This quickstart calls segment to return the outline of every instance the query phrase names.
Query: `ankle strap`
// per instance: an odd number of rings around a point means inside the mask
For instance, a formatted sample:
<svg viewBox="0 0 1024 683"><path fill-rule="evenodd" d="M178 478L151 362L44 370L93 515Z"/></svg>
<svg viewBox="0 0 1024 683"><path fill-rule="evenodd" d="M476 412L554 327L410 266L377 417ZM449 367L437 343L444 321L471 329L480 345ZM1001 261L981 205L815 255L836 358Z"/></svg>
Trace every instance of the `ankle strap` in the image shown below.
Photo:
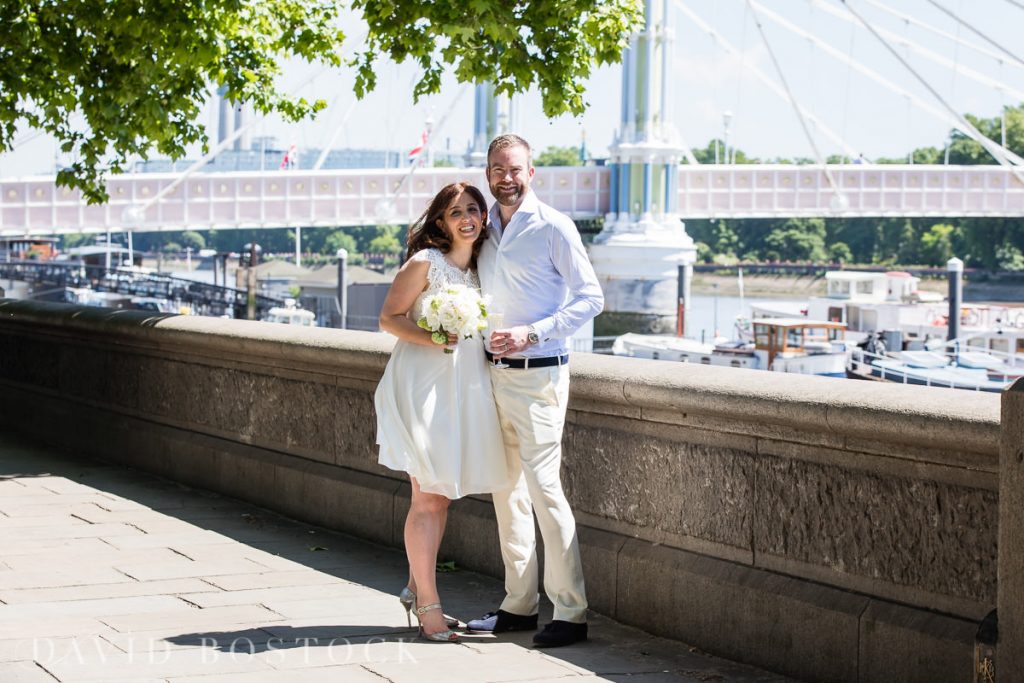
<svg viewBox="0 0 1024 683"><path fill-rule="evenodd" d="M441 609L441 603L435 603L422 607L417 607L415 612L419 615L425 614L427 612L433 610Z"/></svg>

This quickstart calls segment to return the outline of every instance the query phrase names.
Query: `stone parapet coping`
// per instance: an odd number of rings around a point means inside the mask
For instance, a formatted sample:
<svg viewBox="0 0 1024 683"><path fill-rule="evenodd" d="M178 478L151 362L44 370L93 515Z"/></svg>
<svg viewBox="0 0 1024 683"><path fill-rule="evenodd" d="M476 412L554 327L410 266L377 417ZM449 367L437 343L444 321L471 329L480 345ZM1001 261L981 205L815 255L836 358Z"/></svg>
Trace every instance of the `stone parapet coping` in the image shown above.
<svg viewBox="0 0 1024 683"><path fill-rule="evenodd" d="M808 376L577 353L572 355L572 409L587 412L617 414L658 422L685 423L694 416L716 420L716 429L740 422L776 426L841 438L840 446L871 452L870 444L883 442L962 455L961 466L995 472L998 460L1000 407L998 394ZM123 311L28 301L0 300L0 323L22 325L43 324L52 332L63 332L74 336L116 333L118 343L138 342L172 350L186 339L189 353L221 353L301 370L350 370L350 375L375 381L382 374L395 338L379 333L261 324L250 321ZM900 458L898 451L886 455Z"/></svg>

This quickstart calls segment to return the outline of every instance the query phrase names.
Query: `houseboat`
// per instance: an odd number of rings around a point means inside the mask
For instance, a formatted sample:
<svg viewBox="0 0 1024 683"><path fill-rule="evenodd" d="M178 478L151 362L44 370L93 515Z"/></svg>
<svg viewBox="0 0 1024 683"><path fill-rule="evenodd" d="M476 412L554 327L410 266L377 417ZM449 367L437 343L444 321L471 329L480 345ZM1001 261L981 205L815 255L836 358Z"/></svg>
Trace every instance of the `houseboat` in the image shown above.
<svg viewBox="0 0 1024 683"><path fill-rule="evenodd" d="M752 341L735 341L707 344L680 337L636 334L625 334L615 340L612 351L615 355L774 371L835 377L845 377L849 350L845 337L845 324L837 322L808 320L803 318L759 318L751 321Z"/></svg>

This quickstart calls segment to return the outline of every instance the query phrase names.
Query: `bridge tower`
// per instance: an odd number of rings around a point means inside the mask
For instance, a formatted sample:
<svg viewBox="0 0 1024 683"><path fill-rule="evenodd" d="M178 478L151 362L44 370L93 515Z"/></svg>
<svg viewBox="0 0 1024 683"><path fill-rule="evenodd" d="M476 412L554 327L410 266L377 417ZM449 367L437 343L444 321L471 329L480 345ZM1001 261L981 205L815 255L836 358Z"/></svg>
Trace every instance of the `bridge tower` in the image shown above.
<svg viewBox="0 0 1024 683"><path fill-rule="evenodd" d="M473 138L466 153L465 160L468 167L486 167L486 152L491 140L496 136L516 129L517 122L515 102L506 94L496 94L493 83L486 82L475 86L474 95L474 121Z"/></svg>
<svg viewBox="0 0 1024 683"><path fill-rule="evenodd" d="M670 118L671 80L674 35L669 0L645 0L645 29L632 37L623 59L621 123L610 151L611 179L611 202L603 229L590 248L590 256L603 287L606 299L605 313L597 320L596 334L605 335L629 331L672 332L676 323L678 266L683 265L689 280L697 251L678 214L678 165L685 152Z"/></svg>

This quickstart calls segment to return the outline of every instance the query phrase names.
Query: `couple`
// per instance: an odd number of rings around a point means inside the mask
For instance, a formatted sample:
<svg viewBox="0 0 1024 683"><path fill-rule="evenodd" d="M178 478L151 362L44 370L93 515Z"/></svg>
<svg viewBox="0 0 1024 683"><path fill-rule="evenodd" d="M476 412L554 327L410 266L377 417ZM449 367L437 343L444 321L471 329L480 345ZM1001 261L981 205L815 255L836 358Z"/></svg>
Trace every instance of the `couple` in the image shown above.
<svg viewBox="0 0 1024 683"><path fill-rule="evenodd" d="M517 135L497 136L489 145L486 170L489 189L496 202L489 214L483 193L468 183L452 183L441 190L409 233L409 257L394 280L380 315L381 328L399 338L375 395L381 464L410 474L413 495L403 534L410 567L409 585L398 596L408 612L416 611L421 636L431 641L458 642L457 621L443 614L435 580L436 561L450 500L472 493L492 493L506 575L506 596L499 609L467 624L469 630L495 632L536 629L539 603L534 511L546 546L544 588L554 607L554 620L533 637L537 647L556 647L587 639L586 603L575 521L560 482L561 440L568 398L569 378L566 339L603 308L602 292L572 219L540 202L529 188L534 172L529 144ZM479 335L465 340L449 334L447 347L456 351L448 356L417 323L423 299L453 283L479 287L504 314L505 327L491 332L487 352ZM489 363L500 358L510 367L500 369Z"/></svg>

